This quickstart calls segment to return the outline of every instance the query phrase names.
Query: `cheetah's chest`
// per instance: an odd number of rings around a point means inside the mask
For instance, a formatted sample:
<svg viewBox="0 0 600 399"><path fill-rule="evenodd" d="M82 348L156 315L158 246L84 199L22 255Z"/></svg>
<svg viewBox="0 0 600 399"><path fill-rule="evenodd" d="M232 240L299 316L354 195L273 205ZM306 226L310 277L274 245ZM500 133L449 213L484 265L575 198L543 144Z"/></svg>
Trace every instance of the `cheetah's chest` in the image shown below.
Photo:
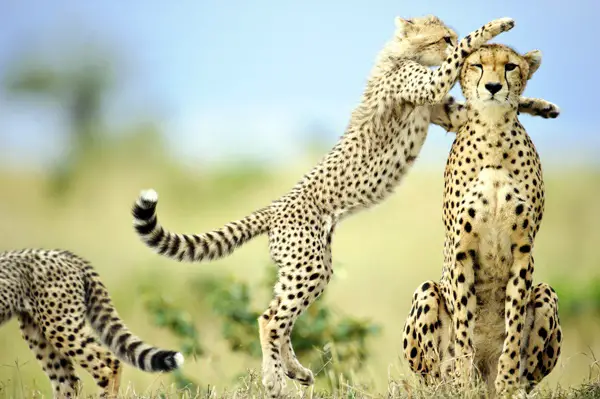
<svg viewBox="0 0 600 399"><path fill-rule="evenodd" d="M522 126L517 121L500 129L493 129L484 125L471 123L465 125L457 135L448 158L444 177L445 181L444 200L444 219L447 231L453 224L460 200L471 182L486 168L502 169L508 173L516 190L514 194L524 197L531 203L534 210L534 216L535 232L539 228L544 208L544 187L540 160L534 145Z"/></svg>

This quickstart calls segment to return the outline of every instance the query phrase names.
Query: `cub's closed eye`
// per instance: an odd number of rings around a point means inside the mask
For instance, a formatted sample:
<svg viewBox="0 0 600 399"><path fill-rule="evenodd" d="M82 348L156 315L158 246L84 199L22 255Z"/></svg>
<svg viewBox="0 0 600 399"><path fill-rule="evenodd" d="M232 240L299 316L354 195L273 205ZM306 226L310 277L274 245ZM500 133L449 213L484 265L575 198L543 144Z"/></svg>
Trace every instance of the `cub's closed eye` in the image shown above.
<svg viewBox="0 0 600 399"><path fill-rule="evenodd" d="M448 44L452 45L452 41L451 37L447 36L445 37L444 38L445 42Z"/></svg>
<svg viewBox="0 0 600 399"><path fill-rule="evenodd" d="M505 70L507 71L511 71L515 69L517 66L516 64L512 63L507 63L505 66Z"/></svg>
<svg viewBox="0 0 600 399"><path fill-rule="evenodd" d="M469 66L476 68L482 69L482 64L472 64Z"/></svg>

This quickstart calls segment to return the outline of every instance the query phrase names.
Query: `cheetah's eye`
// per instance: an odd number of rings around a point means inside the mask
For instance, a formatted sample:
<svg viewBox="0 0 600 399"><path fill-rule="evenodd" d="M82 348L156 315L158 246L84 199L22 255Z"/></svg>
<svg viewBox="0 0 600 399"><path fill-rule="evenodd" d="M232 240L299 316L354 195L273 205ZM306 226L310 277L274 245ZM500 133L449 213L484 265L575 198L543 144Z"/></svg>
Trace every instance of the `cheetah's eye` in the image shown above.
<svg viewBox="0 0 600 399"><path fill-rule="evenodd" d="M452 45L452 41L451 37L447 36L445 37L444 38L445 42L448 44Z"/></svg>
<svg viewBox="0 0 600 399"><path fill-rule="evenodd" d="M482 64L472 64L469 66L476 68L482 69Z"/></svg>
<svg viewBox="0 0 600 399"><path fill-rule="evenodd" d="M507 71L511 71L515 69L517 66L516 64L512 63L507 63L505 66L505 70Z"/></svg>

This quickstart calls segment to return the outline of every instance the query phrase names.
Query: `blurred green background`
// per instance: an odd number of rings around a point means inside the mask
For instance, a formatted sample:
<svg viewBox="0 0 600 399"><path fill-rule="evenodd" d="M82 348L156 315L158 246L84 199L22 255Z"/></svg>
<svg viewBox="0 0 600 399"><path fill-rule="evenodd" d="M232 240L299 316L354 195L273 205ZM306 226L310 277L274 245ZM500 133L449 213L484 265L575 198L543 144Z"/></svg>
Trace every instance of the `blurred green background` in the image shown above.
<svg viewBox="0 0 600 399"><path fill-rule="evenodd" d="M31 15L22 7L10 6L2 18L11 34L0 42L1 95L0 100L0 250L28 247L67 248L89 259L100 273L128 327L149 342L164 347L182 348L191 334L200 344L197 359L189 355L183 371L200 385L231 386L246 369L259 369L261 359L250 349L259 332L247 325L235 352L226 332L229 309L219 301L248 287L251 311L262 311L269 299L268 282L274 271L268 256L266 237L257 238L228 258L209 264L180 264L153 254L135 237L129 209L141 189L152 187L160 194L159 212L165 225L174 231L201 233L243 216L285 193L333 144L344 128L352 106L357 102L374 55L393 31L392 18L400 13L392 2L366 9L366 5L349 4L339 21L334 6L317 4L283 7L258 4L251 15L254 26L244 26L248 11L242 3L228 15L218 4L185 5L176 11L150 6L142 11L134 5L123 6L136 15L129 21L116 5L92 6L63 2L68 14L43 6ZM598 376L595 354L600 354L600 189L599 146L583 69L571 86L556 79L567 45L551 37L538 37L545 61L526 94L557 102L564 110L558 121L521 117L540 153L545 171L547 203L541 230L535 244L535 281L547 281L558 290L565 342L560 362L546 382L549 387L575 385ZM441 213L443 163L453 137L433 127L420 159L395 195L382 205L346 220L336 231L333 243L335 275L320 306L333 316L326 324L347 327L344 317L379 329L366 335L360 367L352 366L351 377L382 392L389 378L398 378L408 372L401 357L401 331L414 289L425 279L438 279L441 272L443 232ZM574 17L596 6L586 3L576 10L562 8L545 11L545 19L511 2L471 16L459 15L450 6L437 2L430 7L403 5L402 16L436 13L464 34L490 19L509 14L518 21L513 41L529 44L532 29L548 32L554 27L548 22L555 13L570 13ZM14 319L0 330L0 389L15 397L24 385L49 393L50 385L21 337ZM171 375L150 375L126 366L122 384L143 392L173 382ZM300 25L285 38L267 36L278 28L271 25L293 14ZM309 341L320 315L308 315L303 337L317 354L326 350L327 342ZM315 371L341 370L347 363L334 360L321 369L314 357L303 357ZM356 48L330 46L344 34L356 35ZM354 22L372 24L364 35L351 28ZM338 74L336 68L340 56L351 66ZM168 313L153 310L152 300L167 305ZM93 392L92 380L82 372L87 392ZM304 52L301 60L287 53L291 47ZM242 53L244 61L231 67L230 51L236 60ZM172 315L174 328L158 326ZM194 16L211 25L195 27ZM197 38L205 47L193 48ZM216 296L214 282L222 292Z"/></svg>

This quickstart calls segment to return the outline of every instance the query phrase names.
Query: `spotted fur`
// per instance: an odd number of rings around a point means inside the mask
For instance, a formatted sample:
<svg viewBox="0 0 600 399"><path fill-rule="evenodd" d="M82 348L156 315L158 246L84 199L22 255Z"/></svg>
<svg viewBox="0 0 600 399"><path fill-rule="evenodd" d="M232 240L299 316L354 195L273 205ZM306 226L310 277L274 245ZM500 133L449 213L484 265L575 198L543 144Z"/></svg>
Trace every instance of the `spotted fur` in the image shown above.
<svg viewBox="0 0 600 399"><path fill-rule="evenodd" d="M133 209L135 228L141 239L158 253L180 261L201 261L220 258L257 235L268 233L271 259L279 266L279 280L274 287L274 297L268 308L259 319L259 333L263 356L263 383L271 397L281 396L285 385L284 374L308 386L313 383L313 373L296 360L290 339L291 331L298 316L322 293L332 276L331 243L334 228L341 219L355 212L375 205L389 196L414 162L426 137L430 120L431 106L442 101L455 82L465 57L493 37L512 28L514 22L507 18L496 20L473 32L457 44L456 34L435 16L407 19L396 18L396 34L381 52L368 80L361 102L353 113L347 130L332 150L286 194L268 206L240 220L229 223L219 229L203 234L177 234L168 231L159 224L156 214L157 194L151 190L142 193ZM434 65L441 65L435 72L427 67Z"/></svg>
<svg viewBox="0 0 600 399"><path fill-rule="evenodd" d="M161 349L148 345L130 332L119 317L106 289L98 275L89 262L70 252L59 250L26 249L0 253L0 325L15 316L19 319L22 334L53 385L55 397L75 397L79 390L79 380L74 369L74 363L78 364L92 375L104 396L114 396L118 392L121 370L120 359L144 371L153 372L174 370L182 364L184 358L180 353ZM105 349L98 343L98 339L110 349Z"/></svg>
<svg viewBox="0 0 600 399"><path fill-rule="evenodd" d="M462 386L469 381L473 365L492 391L500 394L522 388L529 391L554 368L559 356L562 337L558 314L558 299L553 289L546 284L532 285L534 265L532 253L534 241L542 219L545 196L540 160L532 141L518 119L519 100L527 81L540 66L541 54L538 50L521 55L506 46L496 44L483 46L468 57L461 72L461 86L466 99L466 121L459 128L446 165L443 218L446 234L442 279L440 283L426 282L415 292L411 310L404 329L404 351L412 370L434 380L455 377ZM558 115L558 108L552 104L550 113Z"/></svg>

